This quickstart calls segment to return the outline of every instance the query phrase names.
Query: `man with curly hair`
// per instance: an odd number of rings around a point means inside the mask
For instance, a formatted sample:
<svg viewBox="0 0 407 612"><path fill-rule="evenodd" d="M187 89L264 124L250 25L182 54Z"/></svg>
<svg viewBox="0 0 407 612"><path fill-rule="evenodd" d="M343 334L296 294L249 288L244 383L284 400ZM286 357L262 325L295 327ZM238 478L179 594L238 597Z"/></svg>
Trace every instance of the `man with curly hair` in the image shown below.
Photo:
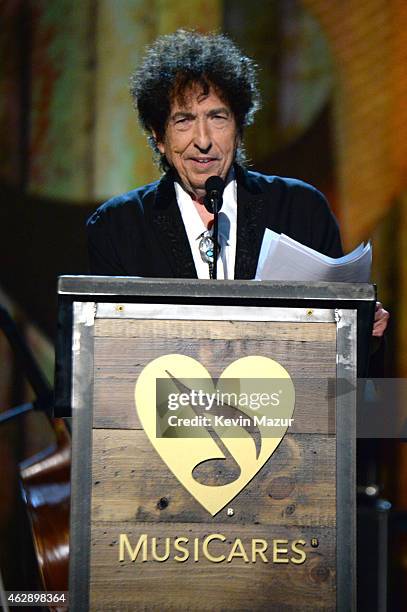
<svg viewBox="0 0 407 612"><path fill-rule="evenodd" d="M165 174L160 181L114 198L98 209L88 222L88 231L91 272L97 274L161 277L209 277L208 265L202 261L198 248L199 236L210 228L213 217L203 205L206 178L215 175L221 176L226 182L220 221L221 254L219 258L220 278L253 278L265 226L287 234L303 243L334 257L342 255L338 227L323 196L314 188L300 181L265 176L245 170L242 143L244 128L252 122L259 105L259 96L254 62L243 54L230 39L222 35L206 35L180 30L173 34L161 37L148 49L144 58L131 80L131 91L141 125L147 134L157 160Z"/></svg>
<svg viewBox="0 0 407 612"><path fill-rule="evenodd" d="M252 122L259 103L255 65L227 36L179 30L173 34L158 38L149 49L131 80L131 92L141 123L164 174L161 180L109 200L90 217L87 224L91 274L174 278L209 278L211 267L206 253L202 250L202 239L212 232L213 215L204 206L206 180L213 175L220 176L226 184L223 196L223 206L219 216L219 241L218 278L254 279L261 244L265 228L286 234L305 245L332 257L343 255L338 226L323 195L313 187L299 180L264 175L245 169L242 143L244 128Z"/></svg>

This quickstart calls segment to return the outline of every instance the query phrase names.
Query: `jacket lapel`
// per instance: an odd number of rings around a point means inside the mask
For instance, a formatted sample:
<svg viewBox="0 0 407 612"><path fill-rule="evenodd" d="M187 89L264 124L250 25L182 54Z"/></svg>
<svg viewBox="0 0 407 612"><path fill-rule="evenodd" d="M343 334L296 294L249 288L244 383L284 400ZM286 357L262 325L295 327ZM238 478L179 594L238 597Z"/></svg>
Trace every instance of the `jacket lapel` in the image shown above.
<svg viewBox="0 0 407 612"><path fill-rule="evenodd" d="M236 165L235 170L237 182L237 238L235 268L235 279L253 279L256 272L257 264L265 228L265 205L264 195L255 179L251 177L245 169L240 166Z"/></svg>
<svg viewBox="0 0 407 612"><path fill-rule="evenodd" d="M197 275L189 243L175 195L173 172L169 171L163 177L158 185L154 204L150 210L152 228L166 257L174 278L197 278ZM254 279L265 226L265 219L264 194L260 189L256 180L249 175L241 166L235 164L235 174L237 181L237 238L235 268L235 279Z"/></svg>
<svg viewBox="0 0 407 612"><path fill-rule="evenodd" d="M174 175L170 170L164 176L159 183L154 204L151 210L151 223L159 244L163 249L174 278L197 278L197 275L188 239L177 202L174 187Z"/></svg>

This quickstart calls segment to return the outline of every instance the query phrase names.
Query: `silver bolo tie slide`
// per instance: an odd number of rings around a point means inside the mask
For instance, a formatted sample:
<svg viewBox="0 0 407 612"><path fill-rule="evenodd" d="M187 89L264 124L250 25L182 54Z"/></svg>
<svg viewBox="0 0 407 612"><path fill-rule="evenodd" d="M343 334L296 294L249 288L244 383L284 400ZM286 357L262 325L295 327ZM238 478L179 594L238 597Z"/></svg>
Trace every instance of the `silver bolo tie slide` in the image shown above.
<svg viewBox="0 0 407 612"><path fill-rule="evenodd" d="M209 275L211 279L213 278L214 256L214 241L210 231L205 231L201 236L199 243L199 250L201 257L204 262L208 264L209 268Z"/></svg>

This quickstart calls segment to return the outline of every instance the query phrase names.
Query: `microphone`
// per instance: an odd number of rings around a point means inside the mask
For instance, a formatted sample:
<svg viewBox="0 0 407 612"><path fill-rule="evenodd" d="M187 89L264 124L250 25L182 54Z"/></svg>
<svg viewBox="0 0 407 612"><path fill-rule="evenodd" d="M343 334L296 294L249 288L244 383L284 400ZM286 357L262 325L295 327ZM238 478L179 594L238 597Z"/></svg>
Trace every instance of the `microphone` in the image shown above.
<svg viewBox="0 0 407 612"><path fill-rule="evenodd" d="M218 243L218 214L222 206L223 200L223 193L225 186L225 181L219 176L214 175L214 176L209 177L205 183L205 187L206 195L204 199L204 203L205 207L209 212L214 214L213 235L212 233L213 245L213 270L211 276L213 279L217 279L217 262L219 250Z"/></svg>
<svg viewBox="0 0 407 612"><path fill-rule="evenodd" d="M218 213L222 206L223 201L222 197L225 186L225 182L220 176L214 175L207 179L205 183L205 187L206 195L204 199L204 205L208 212L213 213Z"/></svg>

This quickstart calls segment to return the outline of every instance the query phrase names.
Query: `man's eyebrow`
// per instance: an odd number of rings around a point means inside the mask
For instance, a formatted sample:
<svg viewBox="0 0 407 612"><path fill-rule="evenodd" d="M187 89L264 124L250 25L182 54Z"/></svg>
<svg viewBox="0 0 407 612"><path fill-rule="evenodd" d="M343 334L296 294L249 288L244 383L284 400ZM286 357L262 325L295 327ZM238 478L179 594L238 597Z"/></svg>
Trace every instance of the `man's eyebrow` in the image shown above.
<svg viewBox="0 0 407 612"><path fill-rule="evenodd" d="M219 114L225 114L229 116L231 113L231 111L226 107L217 107L219 108L211 109L212 110L208 111L208 115L211 116Z"/></svg>
<svg viewBox="0 0 407 612"><path fill-rule="evenodd" d="M171 115L171 120L175 120L181 118L186 118L191 119L195 118L195 115L192 113L188 111L178 111Z"/></svg>
<svg viewBox="0 0 407 612"><path fill-rule="evenodd" d="M184 110L186 111L178 111L171 115L171 120L174 121L181 118L193 119L197 116L190 111ZM226 114L227 116L231 116L231 111L227 107L221 106L223 107L219 107L212 109L207 112L207 116L214 116L220 114Z"/></svg>

